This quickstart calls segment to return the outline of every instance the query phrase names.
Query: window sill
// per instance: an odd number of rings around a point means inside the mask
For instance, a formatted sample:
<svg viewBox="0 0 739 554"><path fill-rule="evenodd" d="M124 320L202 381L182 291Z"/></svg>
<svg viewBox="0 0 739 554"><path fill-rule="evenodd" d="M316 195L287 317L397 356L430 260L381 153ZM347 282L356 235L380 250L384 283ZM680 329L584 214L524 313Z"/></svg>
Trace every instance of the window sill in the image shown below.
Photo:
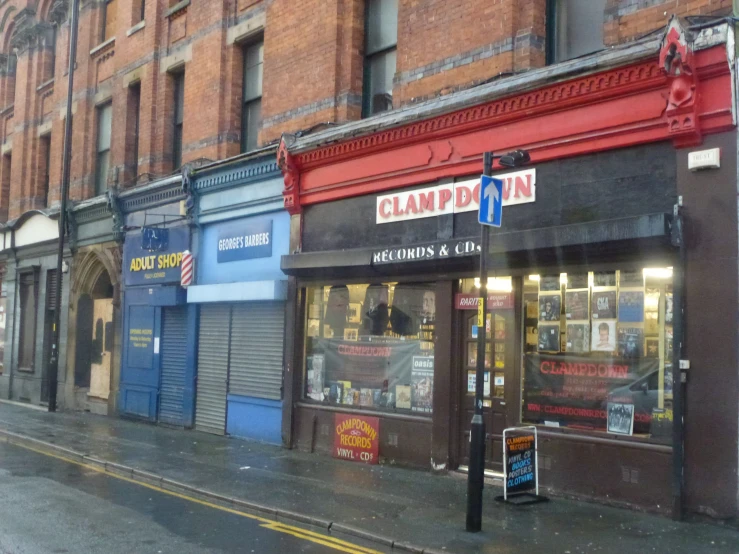
<svg viewBox="0 0 739 554"><path fill-rule="evenodd" d="M139 31L145 28L145 20L143 20L133 26L126 32L126 36L129 37L133 35Z"/></svg>
<svg viewBox="0 0 739 554"><path fill-rule="evenodd" d="M173 16L186 9L190 5L190 0L182 0L165 11L164 17L169 18Z"/></svg>
<svg viewBox="0 0 739 554"><path fill-rule="evenodd" d="M32 368L26 368L18 367L17 370L19 372L28 374L32 374L34 373L34 369Z"/></svg>
<svg viewBox="0 0 739 554"><path fill-rule="evenodd" d="M432 414L426 414L425 416L400 413L396 412L377 410L366 408L356 407L352 405L339 405L325 404L305 399L297 404L298 407L306 409L312 409L333 412L348 413L360 415L409 421L427 424L432 423Z"/></svg>
<svg viewBox="0 0 739 554"><path fill-rule="evenodd" d="M42 93L53 88L54 80L55 80L52 76L52 78L46 81L39 85L36 89L38 93Z"/></svg>
<svg viewBox="0 0 739 554"><path fill-rule="evenodd" d="M539 424L533 424L537 429L538 437L556 440L567 440L581 442L591 442L620 447L626 447L638 449L645 449L668 453L672 452L672 445L656 442L645 437L633 436L622 436L610 435L600 431L588 431L576 429L550 427ZM532 425L530 424L522 423L521 425Z"/></svg>
<svg viewBox="0 0 739 554"><path fill-rule="evenodd" d="M113 37L100 44L91 50L90 51L90 56L93 57L101 53L107 49L115 44L115 37Z"/></svg>

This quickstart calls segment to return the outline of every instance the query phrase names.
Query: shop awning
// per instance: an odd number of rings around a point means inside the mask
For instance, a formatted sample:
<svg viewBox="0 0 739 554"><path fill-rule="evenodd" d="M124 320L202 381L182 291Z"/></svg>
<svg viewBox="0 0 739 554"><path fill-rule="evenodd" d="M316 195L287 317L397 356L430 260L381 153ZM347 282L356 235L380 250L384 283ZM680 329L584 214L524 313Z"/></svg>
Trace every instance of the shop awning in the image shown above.
<svg viewBox="0 0 739 554"><path fill-rule="evenodd" d="M593 257L594 253L609 253L619 249L628 253L641 249L668 249L672 215L664 213L646 215L509 232L494 229L490 249L492 267L523 267L547 263L562 263L567 259L572 261L579 256ZM465 255L452 255L450 246L455 242L479 241L477 237L409 245L365 248L340 251L328 251L304 253L283 256L281 262L282 271L289 275L308 277L325 277L344 275L364 275L370 267L378 273L387 274L402 272L450 271L472 269L479 258L477 254ZM401 249L407 251L433 247L438 254L440 245L446 245L450 255L445 258L437 255L433 258L413 259L410 255L403 256L404 260L389 263L386 255L380 260L377 255L392 251L396 260Z"/></svg>

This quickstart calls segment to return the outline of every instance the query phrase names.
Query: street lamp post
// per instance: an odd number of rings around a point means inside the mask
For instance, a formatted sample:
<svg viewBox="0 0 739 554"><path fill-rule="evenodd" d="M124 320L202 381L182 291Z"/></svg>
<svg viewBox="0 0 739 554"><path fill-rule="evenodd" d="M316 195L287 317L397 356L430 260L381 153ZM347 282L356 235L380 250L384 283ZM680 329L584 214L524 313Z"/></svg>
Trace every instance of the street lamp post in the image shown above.
<svg viewBox="0 0 739 554"><path fill-rule="evenodd" d="M57 404L57 399L60 329L61 317L62 274L63 266L64 241L66 232L67 203L70 179L72 126L72 110L74 75L77 46L79 11L79 0L73 0L70 22L70 38L66 112L64 137L62 178L60 194L60 208L58 234L58 255L56 273L56 286L54 302L52 348L48 368L49 393L48 412L56 412Z"/></svg>
<svg viewBox="0 0 739 554"><path fill-rule="evenodd" d="M487 225L481 225L480 264L480 287L478 311L477 350L474 414L471 423L470 448L468 472L466 531L477 532L481 531L482 509L482 497L484 482L485 450L486 433L483 412L485 357L487 305L487 284L488 280L487 255L489 248L489 229ZM518 167L530 162L528 151L518 150L501 156L496 156L491 152L484 153L483 175L492 176L493 159L498 158L502 167Z"/></svg>

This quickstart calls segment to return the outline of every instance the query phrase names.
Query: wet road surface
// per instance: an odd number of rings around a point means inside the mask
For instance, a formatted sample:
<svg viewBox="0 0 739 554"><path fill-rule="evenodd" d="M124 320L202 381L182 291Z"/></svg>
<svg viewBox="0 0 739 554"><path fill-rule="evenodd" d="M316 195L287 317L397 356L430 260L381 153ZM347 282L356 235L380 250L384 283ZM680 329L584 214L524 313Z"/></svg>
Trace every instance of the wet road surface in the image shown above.
<svg viewBox="0 0 739 554"><path fill-rule="evenodd" d="M382 550L375 545L326 536L314 529L281 523L192 500L102 473L88 466L76 464L7 443L0 443L0 554L73 553L132 553L177 554L223 552L266 553L328 553L343 552L370 554Z"/></svg>

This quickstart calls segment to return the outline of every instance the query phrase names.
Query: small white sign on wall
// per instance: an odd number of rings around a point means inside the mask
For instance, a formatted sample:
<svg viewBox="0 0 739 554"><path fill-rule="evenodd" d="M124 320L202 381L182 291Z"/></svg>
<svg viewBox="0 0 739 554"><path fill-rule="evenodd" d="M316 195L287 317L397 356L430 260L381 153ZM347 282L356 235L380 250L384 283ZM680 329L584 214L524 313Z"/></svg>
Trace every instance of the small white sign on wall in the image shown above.
<svg viewBox="0 0 739 554"><path fill-rule="evenodd" d="M703 150L689 153L688 162L688 170L695 171L702 169L715 169L720 168L720 148L712 148L714 149Z"/></svg>

